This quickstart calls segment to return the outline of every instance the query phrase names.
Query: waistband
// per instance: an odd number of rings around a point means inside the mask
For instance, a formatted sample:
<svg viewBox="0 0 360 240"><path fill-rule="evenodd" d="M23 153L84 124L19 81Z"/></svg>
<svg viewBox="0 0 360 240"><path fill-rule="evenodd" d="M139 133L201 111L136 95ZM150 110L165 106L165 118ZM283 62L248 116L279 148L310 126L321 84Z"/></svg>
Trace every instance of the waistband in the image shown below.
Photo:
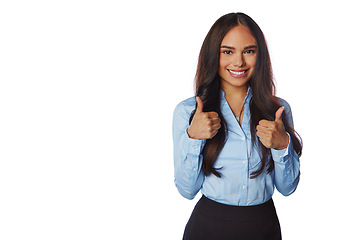
<svg viewBox="0 0 360 240"><path fill-rule="evenodd" d="M250 206L235 206L219 203L208 198L203 195L195 207L194 211L198 212L202 215L207 217L216 218L224 220L237 221L247 221L245 222L254 221L258 221L273 217L277 217L276 211L272 198L266 202L262 204Z"/></svg>

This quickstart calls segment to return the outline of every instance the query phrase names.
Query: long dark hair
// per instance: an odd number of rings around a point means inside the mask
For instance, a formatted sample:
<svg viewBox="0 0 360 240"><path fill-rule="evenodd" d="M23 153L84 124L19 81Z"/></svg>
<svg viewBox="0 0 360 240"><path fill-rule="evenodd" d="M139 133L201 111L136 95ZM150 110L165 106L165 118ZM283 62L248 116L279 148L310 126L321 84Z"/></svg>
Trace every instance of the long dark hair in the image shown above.
<svg viewBox="0 0 360 240"><path fill-rule="evenodd" d="M258 139L256 135L256 127L261 119L275 121L275 113L281 106L275 95L275 85L273 79L271 63L269 54L265 38L260 28L252 18L242 13L231 13L223 16L217 20L211 28L206 37L201 48L199 56L195 81L196 95L202 99L204 112L212 111L217 112L221 120L221 127L216 135L211 139L207 139L202 152L203 158L202 168L206 176L213 174L218 177L221 177L220 173L213 166L226 142L227 134L227 125L225 120L221 113L220 100L220 78L218 71L220 48L221 43L226 34L234 27L241 25L246 26L251 32L257 43L257 58L253 75L248 83L252 91L252 98L250 102L250 106L251 120L250 120L252 144L252 150L256 147L260 150L261 156L261 164L259 168L251 173L251 179L259 176L267 165L267 172L270 173L274 170L274 163L270 151ZM290 135L293 146L297 154L301 157L302 147L302 142L300 137L286 120L286 114L284 110L282 116L285 129ZM189 122L190 124L195 113L195 109L190 117Z"/></svg>

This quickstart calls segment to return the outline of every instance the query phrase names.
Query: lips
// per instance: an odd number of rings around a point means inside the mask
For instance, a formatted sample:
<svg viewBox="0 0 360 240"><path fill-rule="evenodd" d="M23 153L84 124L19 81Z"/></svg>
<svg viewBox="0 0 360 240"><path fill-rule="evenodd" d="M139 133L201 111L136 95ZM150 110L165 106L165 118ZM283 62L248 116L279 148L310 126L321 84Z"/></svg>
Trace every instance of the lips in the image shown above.
<svg viewBox="0 0 360 240"><path fill-rule="evenodd" d="M233 70L227 69L231 76L235 78L239 78L244 77L249 69L241 70Z"/></svg>

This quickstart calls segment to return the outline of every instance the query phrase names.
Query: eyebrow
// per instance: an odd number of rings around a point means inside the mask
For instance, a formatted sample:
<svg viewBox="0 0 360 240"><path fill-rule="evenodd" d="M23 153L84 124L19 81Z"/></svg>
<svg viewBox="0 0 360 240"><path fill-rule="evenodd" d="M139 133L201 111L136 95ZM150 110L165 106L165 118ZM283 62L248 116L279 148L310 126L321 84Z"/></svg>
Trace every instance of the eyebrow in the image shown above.
<svg viewBox="0 0 360 240"><path fill-rule="evenodd" d="M245 47L244 46L244 50L255 48L257 48L257 46L255 45L250 45ZM236 49L234 47L230 46L228 46L224 45L219 48Z"/></svg>

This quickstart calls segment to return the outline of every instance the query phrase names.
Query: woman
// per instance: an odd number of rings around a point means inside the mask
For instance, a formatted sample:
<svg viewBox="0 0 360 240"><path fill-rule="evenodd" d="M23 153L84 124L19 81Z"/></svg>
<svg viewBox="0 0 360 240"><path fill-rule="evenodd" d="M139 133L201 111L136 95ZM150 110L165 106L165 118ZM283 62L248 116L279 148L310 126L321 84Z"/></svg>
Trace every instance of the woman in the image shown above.
<svg viewBox="0 0 360 240"><path fill-rule="evenodd" d="M204 40L199 57L196 78L196 96L183 101L174 110L173 129L175 175L175 184L182 196L192 200L200 189L203 195L197 204L186 226L183 239L281 239L280 227L272 197L275 185L280 193L286 196L291 194L296 188L299 181L299 159L302 149L302 142L294 130L291 109L287 102L274 96L275 92L270 59L265 39L259 26L248 16L242 13L232 13L223 16L215 22Z"/></svg>

